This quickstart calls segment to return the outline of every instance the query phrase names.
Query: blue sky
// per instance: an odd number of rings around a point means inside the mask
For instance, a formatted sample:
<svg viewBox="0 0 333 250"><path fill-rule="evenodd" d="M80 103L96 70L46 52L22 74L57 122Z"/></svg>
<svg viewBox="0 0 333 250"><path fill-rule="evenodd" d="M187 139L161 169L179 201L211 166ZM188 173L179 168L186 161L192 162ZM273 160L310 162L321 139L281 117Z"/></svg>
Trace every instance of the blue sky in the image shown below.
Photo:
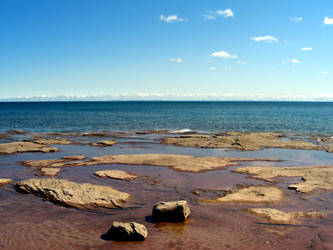
<svg viewBox="0 0 333 250"><path fill-rule="evenodd" d="M107 98L152 99L268 99L333 100L333 0L282 0L278 1L266 0L243 1L239 0L222 1L196 0L151 1L71 0L0 0L0 98L46 98L50 99L100 97Z"/></svg>

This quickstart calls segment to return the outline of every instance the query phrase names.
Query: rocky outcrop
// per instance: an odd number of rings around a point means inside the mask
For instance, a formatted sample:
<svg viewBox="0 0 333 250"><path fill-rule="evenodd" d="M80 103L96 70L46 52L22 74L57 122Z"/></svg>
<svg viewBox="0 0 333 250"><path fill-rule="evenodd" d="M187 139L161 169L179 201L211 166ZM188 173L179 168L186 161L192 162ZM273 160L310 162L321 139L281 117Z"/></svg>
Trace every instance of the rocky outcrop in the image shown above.
<svg viewBox="0 0 333 250"><path fill-rule="evenodd" d="M306 193L311 192L316 189L333 190L333 166L307 166L303 167L250 167L240 168L233 170L233 172L251 174L252 177L262 179L268 181L272 181L273 178L278 176L291 177L302 177L303 182L297 183L298 184L289 185L289 189L294 189L298 192Z"/></svg>
<svg viewBox="0 0 333 250"><path fill-rule="evenodd" d="M61 158L65 161L74 161L83 160L87 158L87 156L81 155L76 155L72 156L65 156Z"/></svg>
<svg viewBox="0 0 333 250"><path fill-rule="evenodd" d="M210 201L225 202L235 202L256 203L270 203L277 202L282 200L284 195L282 191L279 188L267 186L253 186L249 187L243 188L242 189L234 191L222 197L215 199L214 199Z"/></svg>
<svg viewBox="0 0 333 250"><path fill-rule="evenodd" d="M211 148L227 148L240 150L247 151L260 150L263 148L286 148L293 149L316 150L325 150L324 146L307 141L301 140L291 139L285 140L281 134L259 132L253 133L229 132L225 132L227 133L212 136L208 135L188 135L176 137L171 137L163 138L162 141L163 144L172 144L180 146L188 147Z"/></svg>
<svg viewBox="0 0 333 250"><path fill-rule="evenodd" d="M50 178L52 179L31 179L22 181L16 184L17 191L27 193L33 193L56 204L83 209L94 209L99 207L108 208L113 208L124 207L126 202L130 198L130 194L118 191L108 186L93 185L88 183L77 183L62 179Z"/></svg>
<svg viewBox="0 0 333 250"><path fill-rule="evenodd" d="M95 175L103 178L104 177L116 179L127 180L133 180L139 177L140 176L130 174L124 171L118 170L105 170L101 171L97 171L94 173Z"/></svg>
<svg viewBox="0 0 333 250"><path fill-rule="evenodd" d="M249 208L248 211L259 216L264 217L268 219L270 223L277 224L298 224L299 222L299 218L321 218L325 217L325 214L320 212L285 212L277 209L269 208Z"/></svg>
<svg viewBox="0 0 333 250"><path fill-rule="evenodd" d="M41 168L40 170L42 175L44 176L48 176L52 177L57 175L61 170L58 168L50 168L44 167L46 168Z"/></svg>
<svg viewBox="0 0 333 250"><path fill-rule="evenodd" d="M238 158L207 157L202 157L186 155L160 154L139 154L137 155L113 155L97 157L93 157L90 162L87 162L87 165L100 164L119 164L142 165L171 167L175 170L182 171L197 172L218 169L224 168L230 166L236 166L240 164L235 162L248 161L275 161L271 159L260 159Z"/></svg>
<svg viewBox="0 0 333 250"><path fill-rule="evenodd" d="M13 180L12 179L0 178L0 186L13 182Z"/></svg>
<svg viewBox="0 0 333 250"><path fill-rule="evenodd" d="M134 222L121 222L115 221L109 230L106 235L107 239L111 240L120 241L144 241L148 234L148 232L145 226L141 224Z"/></svg>
<svg viewBox="0 0 333 250"><path fill-rule="evenodd" d="M68 145L72 143L70 140L57 138L52 139L40 138L38 139L34 139L33 142L36 143L44 145L58 144L61 145Z"/></svg>
<svg viewBox="0 0 333 250"><path fill-rule="evenodd" d="M102 147L107 146L111 146L117 143L117 141L113 140L104 140L106 141L101 141L90 143L91 146L98 146Z"/></svg>
<svg viewBox="0 0 333 250"><path fill-rule="evenodd" d="M190 214L190 210L187 201L183 200L182 201L162 202L160 202L154 205L152 212L152 218L154 222L181 222L186 220Z"/></svg>
<svg viewBox="0 0 333 250"><path fill-rule="evenodd" d="M8 154L17 153L36 152L41 152L46 153L51 152L55 152L59 151L58 148L54 147L50 147L43 145L31 142L12 142L10 143L1 143L0 146L0 154Z"/></svg>

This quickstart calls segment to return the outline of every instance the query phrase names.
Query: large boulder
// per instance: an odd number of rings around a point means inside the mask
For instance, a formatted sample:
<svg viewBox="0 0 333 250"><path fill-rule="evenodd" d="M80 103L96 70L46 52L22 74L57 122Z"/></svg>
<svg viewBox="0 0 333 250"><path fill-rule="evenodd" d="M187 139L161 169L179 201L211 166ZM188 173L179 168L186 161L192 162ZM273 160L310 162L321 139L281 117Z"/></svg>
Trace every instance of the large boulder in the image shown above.
<svg viewBox="0 0 333 250"><path fill-rule="evenodd" d="M43 153L51 152L55 152L59 151L58 148L54 147L49 147L44 145L31 142L12 142L10 143L1 143L0 146L0 154L9 154L16 153L35 152L45 152Z"/></svg>
<svg viewBox="0 0 333 250"><path fill-rule="evenodd" d="M152 218L154 222L180 222L185 221L190 214L190 210L187 201L183 200L179 201L165 202L160 202L154 205L152 212Z"/></svg>
<svg viewBox="0 0 333 250"><path fill-rule="evenodd" d="M118 241L144 241L148 234L148 232L145 226L141 224L134 222L120 222L117 221L113 222L112 226L107 233L107 239Z"/></svg>
<svg viewBox="0 0 333 250"><path fill-rule="evenodd" d="M129 199L130 194L118 191L108 186L93 185L88 183L77 183L62 179L50 178L52 179L31 179L22 181L16 184L17 191L28 193L33 193L44 198L45 199L60 205L82 209L93 209L98 207L113 208L124 207L125 202Z"/></svg>

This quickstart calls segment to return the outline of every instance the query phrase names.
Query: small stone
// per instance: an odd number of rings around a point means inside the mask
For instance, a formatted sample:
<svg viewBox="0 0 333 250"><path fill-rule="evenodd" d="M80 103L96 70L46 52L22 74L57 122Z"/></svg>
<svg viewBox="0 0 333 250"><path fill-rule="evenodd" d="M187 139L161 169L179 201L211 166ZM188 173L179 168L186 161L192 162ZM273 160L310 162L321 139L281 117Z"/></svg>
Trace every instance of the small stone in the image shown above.
<svg viewBox="0 0 333 250"><path fill-rule="evenodd" d="M141 224L134 222L120 222L116 221L114 222L113 222L112 226L107 233L107 238L111 240L120 241L144 241L148 234L148 232L145 226Z"/></svg>
<svg viewBox="0 0 333 250"><path fill-rule="evenodd" d="M154 205L152 212L152 218L154 222L164 221L165 222L180 222L185 221L190 214L190 210L187 201L183 200L179 201L165 202L160 202Z"/></svg>
<svg viewBox="0 0 333 250"><path fill-rule="evenodd" d="M0 186L3 185L13 182L13 180L11 179L0 178Z"/></svg>

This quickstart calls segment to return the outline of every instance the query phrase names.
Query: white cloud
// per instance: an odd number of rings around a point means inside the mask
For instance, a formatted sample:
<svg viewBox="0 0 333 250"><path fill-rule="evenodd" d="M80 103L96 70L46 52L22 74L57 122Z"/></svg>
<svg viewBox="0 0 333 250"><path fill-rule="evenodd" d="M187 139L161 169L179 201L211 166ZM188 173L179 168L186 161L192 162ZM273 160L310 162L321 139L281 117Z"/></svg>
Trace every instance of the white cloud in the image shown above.
<svg viewBox="0 0 333 250"><path fill-rule="evenodd" d="M300 63L300 60L293 58L295 59L290 59L290 62L296 64Z"/></svg>
<svg viewBox="0 0 333 250"><path fill-rule="evenodd" d="M184 63L183 62L182 58L172 58L171 57L170 62L180 63Z"/></svg>
<svg viewBox="0 0 333 250"><path fill-rule="evenodd" d="M241 61L239 60L235 62L238 64L240 64L245 65L249 63L242 61Z"/></svg>
<svg viewBox="0 0 333 250"><path fill-rule="evenodd" d="M167 15L169 16L160 15L160 21L166 22L167 23L182 22L184 21L184 19L179 17L178 15Z"/></svg>
<svg viewBox="0 0 333 250"><path fill-rule="evenodd" d="M303 17L294 17L290 19L292 22L297 23L301 23L303 21Z"/></svg>
<svg viewBox="0 0 333 250"><path fill-rule="evenodd" d="M223 9L219 9L215 11L208 11L203 15L204 19L210 20L214 20L219 16L221 16L225 18L234 17L234 13L233 12L231 9L229 9L221 10Z"/></svg>
<svg viewBox="0 0 333 250"><path fill-rule="evenodd" d="M319 73L326 75L330 73L326 71L325 71L323 71Z"/></svg>
<svg viewBox="0 0 333 250"><path fill-rule="evenodd" d="M324 20L324 24L327 25L333 25L333 18L325 17Z"/></svg>
<svg viewBox="0 0 333 250"><path fill-rule="evenodd" d="M234 59L239 57L236 55L229 54L228 52L222 51L216 51L218 52L214 52L210 55L213 57L216 57L226 59L230 59L228 58Z"/></svg>
<svg viewBox="0 0 333 250"><path fill-rule="evenodd" d="M268 35L265 36L251 37L251 41L252 40L256 42L264 42L269 43L278 42L278 39L275 37Z"/></svg>
<svg viewBox="0 0 333 250"><path fill-rule="evenodd" d="M314 49L311 47L305 47L300 49L303 51L311 51Z"/></svg>
<svg viewBox="0 0 333 250"><path fill-rule="evenodd" d="M207 68L211 71L215 71L217 69L215 67L214 67Z"/></svg>

